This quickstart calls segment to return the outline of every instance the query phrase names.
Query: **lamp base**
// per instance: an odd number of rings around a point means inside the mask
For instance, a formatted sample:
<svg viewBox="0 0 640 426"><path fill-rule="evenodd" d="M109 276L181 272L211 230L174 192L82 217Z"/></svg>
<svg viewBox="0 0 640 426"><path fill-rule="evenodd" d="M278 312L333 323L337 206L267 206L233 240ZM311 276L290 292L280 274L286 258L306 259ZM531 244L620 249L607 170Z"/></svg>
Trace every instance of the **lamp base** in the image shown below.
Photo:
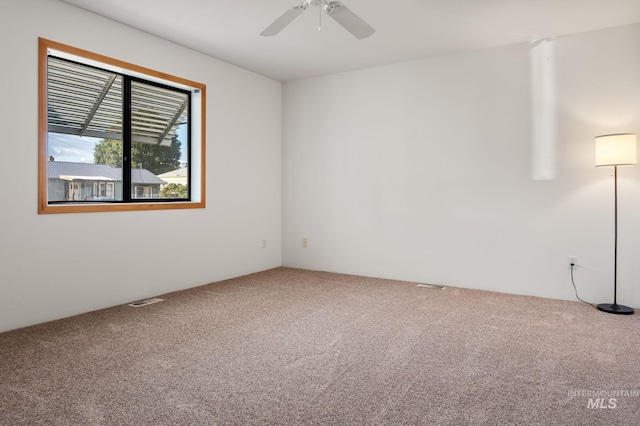
<svg viewBox="0 0 640 426"><path fill-rule="evenodd" d="M634 313L634 310L631 308L626 306L615 304L598 304L597 309L601 311L613 314L630 315Z"/></svg>

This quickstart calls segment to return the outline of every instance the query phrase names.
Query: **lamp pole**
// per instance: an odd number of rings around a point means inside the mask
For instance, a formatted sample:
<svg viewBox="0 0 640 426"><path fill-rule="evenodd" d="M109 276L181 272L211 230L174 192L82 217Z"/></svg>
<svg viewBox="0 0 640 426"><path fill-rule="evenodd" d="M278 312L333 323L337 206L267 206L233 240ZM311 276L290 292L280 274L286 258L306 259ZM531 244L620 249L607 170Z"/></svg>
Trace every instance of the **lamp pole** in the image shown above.
<svg viewBox="0 0 640 426"><path fill-rule="evenodd" d="M618 308L617 301L617 260L618 238L618 213L617 190L617 165L614 165L614 235L615 233L614 242L614 301L612 306L613 310Z"/></svg>

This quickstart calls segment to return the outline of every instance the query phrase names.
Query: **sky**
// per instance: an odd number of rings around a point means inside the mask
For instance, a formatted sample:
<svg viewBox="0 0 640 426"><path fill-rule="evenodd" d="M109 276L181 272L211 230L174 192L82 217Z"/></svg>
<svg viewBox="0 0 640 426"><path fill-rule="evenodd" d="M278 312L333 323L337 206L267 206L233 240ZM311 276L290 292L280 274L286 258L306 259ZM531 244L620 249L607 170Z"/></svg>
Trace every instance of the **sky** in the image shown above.
<svg viewBox="0 0 640 426"><path fill-rule="evenodd" d="M95 145L100 139L91 138L72 135L67 135L52 133L48 133L48 156L53 156L56 161L88 163L93 163L94 151Z"/></svg>

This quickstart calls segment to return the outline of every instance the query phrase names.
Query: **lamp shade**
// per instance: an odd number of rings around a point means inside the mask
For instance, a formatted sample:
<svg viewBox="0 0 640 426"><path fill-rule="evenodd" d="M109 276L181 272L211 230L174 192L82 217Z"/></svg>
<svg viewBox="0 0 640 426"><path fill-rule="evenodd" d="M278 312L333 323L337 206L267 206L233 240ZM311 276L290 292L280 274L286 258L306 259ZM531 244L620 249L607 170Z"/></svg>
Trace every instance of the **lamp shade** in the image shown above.
<svg viewBox="0 0 640 426"><path fill-rule="evenodd" d="M612 134L599 136L595 137L595 157L596 167L605 166L630 165L637 164L637 143L635 134Z"/></svg>

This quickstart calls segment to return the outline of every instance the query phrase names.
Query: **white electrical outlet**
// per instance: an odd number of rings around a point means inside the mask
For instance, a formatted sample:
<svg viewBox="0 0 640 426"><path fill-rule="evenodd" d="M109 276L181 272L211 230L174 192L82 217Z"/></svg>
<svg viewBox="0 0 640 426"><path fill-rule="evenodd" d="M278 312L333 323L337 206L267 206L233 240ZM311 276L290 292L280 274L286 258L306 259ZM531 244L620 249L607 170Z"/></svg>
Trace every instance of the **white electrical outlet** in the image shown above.
<svg viewBox="0 0 640 426"><path fill-rule="evenodd" d="M578 267L577 266L577 261L578 257L574 255L569 255L569 266L573 265L574 268Z"/></svg>
<svg viewBox="0 0 640 426"><path fill-rule="evenodd" d="M266 248L267 246L267 241L268 240L264 239L262 241L262 248Z"/></svg>
<svg viewBox="0 0 640 426"><path fill-rule="evenodd" d="M302 246L303 248L307 248L308 246L308 238L306 237L305 236L302 240Z"/></svg>

